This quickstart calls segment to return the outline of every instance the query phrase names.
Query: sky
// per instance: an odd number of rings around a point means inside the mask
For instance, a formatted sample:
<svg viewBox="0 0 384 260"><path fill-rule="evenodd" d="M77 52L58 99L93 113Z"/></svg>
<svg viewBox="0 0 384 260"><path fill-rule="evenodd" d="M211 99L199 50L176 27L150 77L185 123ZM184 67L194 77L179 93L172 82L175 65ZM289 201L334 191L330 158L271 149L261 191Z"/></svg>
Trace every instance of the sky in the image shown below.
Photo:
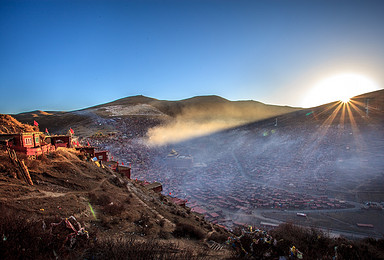
<svg viewBox="0 0 384 260"><path fill-rule="evenodd" d="M306 95L317 82L341 73L351 73L365 76L375 82L380 90L384 85L383 69L384 65L384 0L267 0L263 1L223 0L134 1L94 0L73 1L45 0L13 1L1 0L0 8L0 113L17 113L34 110L63 111L79 109L111 101L128 96L143 95L158 99L178 100L200 95L218 95L231 100L255 100L270 104L302 106Z"/></svg>

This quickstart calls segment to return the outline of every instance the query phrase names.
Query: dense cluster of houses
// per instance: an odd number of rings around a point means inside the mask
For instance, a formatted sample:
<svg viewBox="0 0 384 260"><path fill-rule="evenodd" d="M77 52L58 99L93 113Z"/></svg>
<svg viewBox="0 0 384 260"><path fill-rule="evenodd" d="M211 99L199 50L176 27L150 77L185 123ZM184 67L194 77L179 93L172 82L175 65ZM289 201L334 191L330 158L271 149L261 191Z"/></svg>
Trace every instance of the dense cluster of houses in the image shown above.
<svg viewBox="0 0 384 260"><path fill-rule="evenodd" d="M165 158L167 164L169 167L178 168L189 168L193 166L193 157L189 155L182 155L173 149L172 150Z"/></svg>
<svg viewBox="0 0 384 260"><path fill-rule="evenodd" d="M269 138L277 142L268 141L268 134L265 139L256 138L244 141L241 145L232 145L233 141L229 138L223 138L209 137L215 139L216 145L215 149L211 149L207 141L194 141L178 146L151 147L133 137L120 133L113 137L95 138L89 141L99 146L113 150L113 154L120 159L131 162L134 172L132 177L151 182L158 182L163 184L161 193L180 198L195 212L203 214L209 219L221 223L225 223L226 213L250 214L256 209L305 210L313 210L330 209L335 210L348 208L354 206L339 198L334 198L329 190L329 185L335 177L335 167L332 163L336 153L343 149L348 152L350 136L348 132L341 137L345 146L336 147L328 144L335 141L335 136L341 138L337 128L328 130L329 137L312 145L311 140L301 139L289 139L291 143L286 142L284 136ZM316 148L316 155L292 153L282 155L280 148L281 144L292 147L293 152L295 147L312 146ZM194 154L185 158L179 154ZM270 135L278 135L276 131ZM269 149L263 149L267 144ZM312 167L317 166L321 171Z"/></svg>
<svg viewBox="0 0 384 260"><path fill-rule="evenodd" d="M149 182L159 182L163 184L163 193L178 197L188 201L187 205L194 211L205 215L211 219L219 219L224 216L219 210L239 211L245 213L250 213L255 209L295 209L299 210L306 209L343 209L351 206L344 201L328 197L323 190L328 177L319 176L319 182L311 182L306 178L300 181L292 173L281 177L279 186L274 182L276 178L276 173L264 174L272 169L264 168L262 178L259 184L257 175L253 176L248 175L250 171L247 166L255 167L255 163L246 165L240 161L237 162L229 151L222 151L223 155L217 156L221 158L206 164L190 163L181 163L177 165L182 167L176 167L174 162L169 163L169 160L175 160L180 154L175 151L168 152L147 147L145 145L132 142L128 145L123 143L119 145L120 141L113 141L110 137L104 140L100 139L94 140L99 145L107 147L116 146L117 151L134 150L140 160L133 163L134 173L133 177L145 180ZM261 170L263 163L256 162ZM214 209L208 209L206 205L212 205ZM158 158L162 151L163 159ZM243 172L238 169L244 166Z"/></svg>

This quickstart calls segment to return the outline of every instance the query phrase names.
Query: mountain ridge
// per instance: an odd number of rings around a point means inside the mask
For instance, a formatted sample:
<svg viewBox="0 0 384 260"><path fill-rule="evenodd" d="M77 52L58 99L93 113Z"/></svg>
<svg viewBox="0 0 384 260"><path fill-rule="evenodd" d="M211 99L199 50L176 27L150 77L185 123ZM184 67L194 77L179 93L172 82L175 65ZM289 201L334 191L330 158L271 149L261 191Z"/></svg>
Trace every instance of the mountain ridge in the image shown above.
<svg viewBox="0 0 384 260"><path fill-rule="evenodd" d="M42 129L47 128L54 132L63 133L70 127L78 131L77 127L84 129L84 134L93 134L89 131L85 131L84 127L89 124L93 132L97 132L104 129L91 123L97 121L106 123L116 118L138 117L142 118L145 117L149 120L155 121L152 125L162 124L182 118L195 121L204 120L212 120L212 118L218 118L221 120L235 120L243 122L255 121L264 118L301 109L297 108L283 106L268 105L257 101L231 101L216 95L198 96L176 101L161 100L141 95L136 95L123 98L102 104L72 111L46 112L38 110L13 115L16 119L22 122L31 124L37 120Z"/></svg>

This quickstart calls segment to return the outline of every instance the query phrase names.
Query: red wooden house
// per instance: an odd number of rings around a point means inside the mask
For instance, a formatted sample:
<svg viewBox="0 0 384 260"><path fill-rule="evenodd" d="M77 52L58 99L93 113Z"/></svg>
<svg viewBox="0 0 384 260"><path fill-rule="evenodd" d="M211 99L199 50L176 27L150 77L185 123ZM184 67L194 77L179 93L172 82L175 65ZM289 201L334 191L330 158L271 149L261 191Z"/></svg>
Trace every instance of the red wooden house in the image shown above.
<svg viewBox="0 0 384 260"><path fill-rule="evenodd" d="M54 135L56 136L51 136L49 137L51 140L52 145L56 146L54 147L56 148L61 147L70 148L71 146L71 136L69 135Z"/></svg>
<svg viewBox="0 0 384 260"><path fill-rule="evenodd" d="M155 182L147 185L145 185L145 189L150 190L152 190L157 193L162 193L160 192L164 189L162 189L162 184L158 182Z"/></svg>
<svg viewBox="0 0 384 260"><path fill-rule="evenodd" d="M116 169L117 173L118 171L124 178L124 176L128 178L129 180L131 177L131 168L126 166L122 166L118 165Z"/></svg>
<svg viewBox="0 0 384 260"><path fill-rule="evenodd" d="M24 132L26 133L4 134L0 134L0 142L3 146L8 148L13 149L17 152L23 153L29 156L37 156L46 153L48 153L55 150L55 147L50 144L51 143L46 143L40 138L44 137L42 132Z"/></svg>
<svg viewBox="0 0 384 260"><path fill-rule="evenodd" d="M80 151L82 153L86 156L88 156L92 158L95 156L95 147L87 146L83 146L85 147L76 147L76 150Z"/></svg>
<svg viewBox="0 0 384 260"><path fill-rule="evenodd" d="M185 200L175 197L167 196L168 199L175 204L183 207L186 207L187 200Z"/></svg>
<svg viewBox="0 0 384 260"><path fill-rule="evenodd" d="M106 165L114 171L117 171L118 163L119 162L113 161L109 161L104 164Z"/></svg>
<svg viewBox="0 0 384 260"><path fill-rule="evenodd" d="M95 157L99 160L106 162L108 161L108 151L98 151L94 152L94 157Z"/></svg>

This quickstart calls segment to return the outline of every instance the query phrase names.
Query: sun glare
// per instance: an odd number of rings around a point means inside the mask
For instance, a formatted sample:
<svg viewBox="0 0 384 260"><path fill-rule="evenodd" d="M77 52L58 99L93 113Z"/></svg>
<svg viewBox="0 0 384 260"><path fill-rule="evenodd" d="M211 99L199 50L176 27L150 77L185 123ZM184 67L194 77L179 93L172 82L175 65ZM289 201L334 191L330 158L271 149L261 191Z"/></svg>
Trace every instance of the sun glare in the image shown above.
<svg viewBox="0 0 384 260"><path fill-rule="evenodd" d="M341 74L318 81L306 96L303 103L303 107L311 107L320 105L335 101L340 101L345 103L349 103L351 97L368 92L374 91L379 89L376 83L370 79L364 76L356 74Z"/></svg>

